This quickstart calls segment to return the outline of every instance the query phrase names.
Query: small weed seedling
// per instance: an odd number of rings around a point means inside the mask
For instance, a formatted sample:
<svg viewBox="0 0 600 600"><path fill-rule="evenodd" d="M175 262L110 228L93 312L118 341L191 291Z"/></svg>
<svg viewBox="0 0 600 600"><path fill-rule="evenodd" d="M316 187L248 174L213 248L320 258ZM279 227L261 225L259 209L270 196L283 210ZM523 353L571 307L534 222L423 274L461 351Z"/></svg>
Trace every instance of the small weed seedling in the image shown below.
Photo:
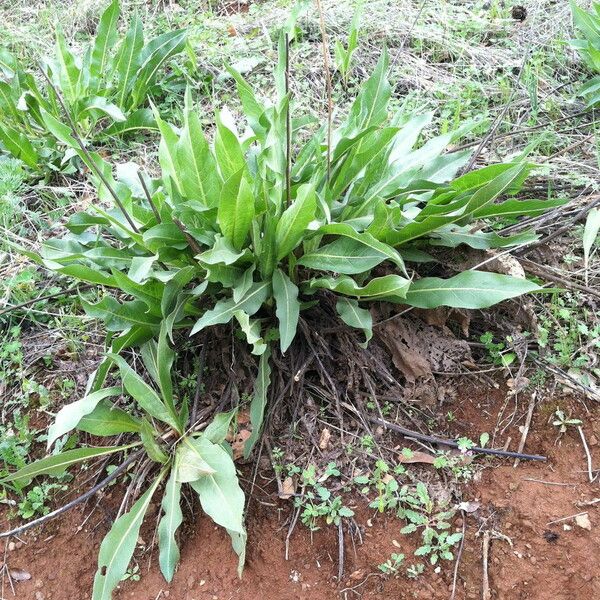
<svg viewBox="0 0 600 600"><path fill-rule="evenodd" d="M392 575L397 576L400 572L400 568L405 559L405 555L397 553L392 553L389 559L388 559L382 564L378 565L378 569L386 575Z"/></svg>
<svg viewBox="0 0 600 600"><path fill-rule="evenodd" d="M554 414L556 418L552 424L560 430L558 431L562 434L566 432L569 426L576 427L582 424L582 421L579 419L571 418L570 416L566 416L565 412L559 408L557 408Z"/></svg>

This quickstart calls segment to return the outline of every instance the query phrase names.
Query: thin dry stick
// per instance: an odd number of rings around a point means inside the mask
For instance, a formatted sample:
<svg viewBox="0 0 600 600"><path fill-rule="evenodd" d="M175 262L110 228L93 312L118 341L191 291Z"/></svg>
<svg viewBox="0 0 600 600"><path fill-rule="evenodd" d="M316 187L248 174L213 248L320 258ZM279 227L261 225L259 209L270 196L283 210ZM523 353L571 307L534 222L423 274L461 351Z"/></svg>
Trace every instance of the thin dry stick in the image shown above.
<svg viewBox="0 0 600 600"><path fill-rule="evenodd" d="M589 480L592 484L598 475L594 476L593 473L592 460L590 452L582 427L578 426L577 428L582 441L582 442L586 456L588 472Z"/></svg>
<svg viewBox="0 0 600 600"><path fill-rule="evenodd" d="M557 519L549 522L546 524L547 526L561 522L576 518L576 517L586 515L589 513L586 511L579 513L560 518Z"/></svg>
<svg viewBox="0 0 600 600"><path fill-rule="evenodd" d="M463 521L461 542L459 548L454 570L452 589L450 600L454 600L455 598L459 567L464 547L465 538L466 532L466 519L467 515L465 511L461 511Z"/></svg>
<svg viewBox="0 0 600 600"><path fill-rule="evenodd" d="M547 121L541 124L523 129L513 130L509 132L498 134L495 137L496 140L523 134L525 134L554 125L558 123L590 114L590 110L586 110L554 120ZM473 141L454 148L449 152L458 152L478 145L481 142ZM590 125L594 123L593 122L588 124Z"/></svg>
<svg viewBox="0 0 600 600"><path fill-rule="evenodd" d="M332 85L330 69L329 43L325 25L323 8L320 0L316 0L317 9L319 14L319 18L322 41L322 49L326 82L327 104L327 149L326 147L327 156L326 160L327 164L327 183L329 182L331 170L331 144L332 122L333 103L332 98Z"/></svg>
<svg viewBox="0 0 600 600"><path fill-rule="evenodd" d="M341 519L338 525L338 583L341 583L343 577L344 571L344 541L343 524Z"/></svg>
<svg viewBox="0 0 600 600"><path fill-rule="evenodd" d="M594 208L600 204L600 195L592 202L588 203L580 210L563 226L556 230L551 234L527 246L523 251L518 251L521 256L530 252L535 248L541 245L546 244L553 239L572 229L573 224L581 220Z"/></svg>
<svg viewBox="0 0 600 600"><path fill-rule="evenodd" d="M491 593L489 583L488 564L491 535L490 531L486 530L483 535L483 547L482 551L483 557L483 563L482 600L491 600Z"/></svg>
<svg viewBox="0 0 600 600"><path fill-rule="evenodd" d="M97 286L94 284L86 284L84 285L74 286L74 287L54 293L35 298L19 304L10 306L0 309L0 316L7 313L27 307L38 302L66 295L72 292L87 290Z"/></svg>
<svg viewBox="0 0 600 600"><path fill-rule="evenodd" d="M536 394L537 393L533 392L529 403L527 415L525 424L519 444L518 451L520 454L523 450L526 442L530 427L535 406ZM516 458L513 465L514 469L518 466L519 462L519 458Z"/></svg>
<svg viewBox="0 0 600 600"><path fill-rule="evenodd" d="M94 171L110 193L118 207L135 233L139 233L139 230L118 196L103 173L97 166L91 155L77 131L76 125L58 90L47 74L40 65L40 69L44 77L52 89L57 99L67 118L71 132L78 145L88 161L89 168Z"/></svg>

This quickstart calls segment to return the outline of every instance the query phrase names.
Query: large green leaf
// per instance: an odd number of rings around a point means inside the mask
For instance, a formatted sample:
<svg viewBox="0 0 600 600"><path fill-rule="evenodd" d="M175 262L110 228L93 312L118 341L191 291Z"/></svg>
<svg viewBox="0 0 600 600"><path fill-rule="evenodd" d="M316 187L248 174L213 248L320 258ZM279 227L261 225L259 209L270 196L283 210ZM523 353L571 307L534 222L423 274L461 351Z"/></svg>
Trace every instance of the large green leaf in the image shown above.
<svg viewBox="0 0 600 600"><path fill-rule="evenodd" d="M90 413L95 409L99 402L107 398L120 395L122 391L120 387L108 387L88 394L81 399L64 406L60 409L48 431L47 447L50 448L56 440L76 427L82 418Z"/></svg>
<svg viewBox="0 0 600 600"><path fill-rule="evenodd" d="M239 485L234 464L232 458L221 446L214 444L203 436L190 439L190 443L197 451L200 456L215 472L203 475L196 480L189 483L198 494L203 510L212 518L214 522L229 530L240 533L245 533L243 522L243 516L245 500L244 494Z"/></svg>
<svg viewBox="0 0 600 600"><path fill-rule="evenodd" d="M232 319L236 311L243 311L249 315L252 315L257 312L265 300L268 298L271 286L269 282L254 283L246 294L240 300L230 299L218 301L214 308L205 312L205 314L199 319L191 330L190 335L194 334L209 326L227 323Z"/></svg>
<svg viewBox="0 0 600 600"><path fill-rule="evenodd" d="M351 135L373 126L378 126L386 119L388 103L391 96L391 87L387 78L389 60L388 53L384 50L373 72L367 81L362 85L361 90L351 107L347 123L342 129L344 135Z"/></svg>
<svg viewBox="0 0 600 600"><path fill-rule="evenodd" d="M77 429L88 433L92 435L103 437L108 437L125 433L137 433L141 431L142 423L138 418L119 408L107 401L101 401L92 412L82 417L77 425Z"/></svg>
<svg viewBox="0 0 600 600"><path fill-rule="evenodd" d="M396 302L404 302L410 284L409 280L397 275L388 275L372 279L362 286L348 276L343 275L337 278L327 277L312 279L308 284L309 291L321 288L328 289L347 296L352 296L363 299L380 300L386 300Z"/></svg>
<svg viewBox="0 0 600 600"><path fill-rule="evenodd" d="M177 478L177 462L175 466L172 470L163 495L161 506L163 514L158 526L159 556L159 562L161 570L167 582L171 582L180 557L180 553L175 536L177 530L183 521L183 515L180 504L181 500L181 483Z"/></svg>
<svg viewBox="0 0 600 600"><path fill-rule="evenodd" d="M228 452L218 445L212 444L205 436L193 439L193 443L202 457L216 472L201 477L196 481L191 483L192 488L197 492L203 509L216 523L226 528L232 540L232 546L238 557L238 574L241 575L245 559L245 551L247 535L243 523L243 515L245 499L244 494L239 485L234 464Z"/></svg>
<svg viewBox="0 0 600 600"><path fill-rule="evenodd" d="M217 113L216 118L216 122L217 128L214 141L215 153L219 170L224 181L226 181L236 173L245 168L246 163L241 145L235 133L223 122L223 118L221 113Z"/></svg>
<svg viewBox="0 0 600 600"><path fill-rule="evenodd" d="M61 474L72 465L102 456L105 456L126 450L138 444L128 444L130 445L89 448L81 448L65 451L56 455L49 456L29 464L15 472L2 479L1 482L18 482L24 485L36 477L42 475L54 475Z"/></svg>
<svg viewBox="0 0 600 600"><path fill-rule="evenodd" d="M271 353L268 347L266 351L260 358L258 373L254 385L254 390L253 397L250 408L250 417L252 428L252 432L244 446L244 457L248 457L259 438L261 433L267 401L268 387L269 389L271 370L269 362Z"/></svg>
<svg viewBox="0 0 600 600"><path fill-rule="evenodd" d="M113 591L123 578L133 555L137 542L141 525L153 496L163 479L166 471L162 471L150 487L136 502L129 511L116 520L101 544L98 560L98 569L95 576L92 596L92 600L112 600Z"/></svg>
<svg viewBox="0 0 600 600"><path fill-rule="evenodd" d="M486 308L504 300L527 293L540 290L540 286L528 280L495 273L469 270L448 279L428 277L412 282L406 296L405 303L420 308L435 308L439 306L474 309Z"/></svg>
<svg viewBox="0 0 600 600"><path fill-rule="evenodd" d="M148 89L154 82L158 71L165 61L174 55L180 52L184 49L186 41L186 32L181 30L177 30L164 33L151 40L142 51L141 55L140 65L136 75L131 95L130 108L135 108L141 104L147 93Z"/></svg>
<svg viewBox="0 0 600 600"><path fill-rule="evenodd" d="M120 46L116 56L116 69L118 82L117 103L121 108L125 108L128 103L128 100L140 60L140 53L143 46L143 30L141 21L136 13L134 14L128 30Z"/></svg>
<svg viewBox="0 0 600 600"><path fill-rule="evenodd" d="M5 124L0 122L0 140L8 151L16 158L22 160L25 164L33 169L37 169L38 154L26 135L23 134Z"/></svg>
<svg viewBox="0 0 600 600"><path fill-rule="evenodd" d="M276 230L276 234L277 260L281 260L292 252L301 241L308 226L315 219L316 205L316 195L314 187L308 184L304 184L298 188L296 197L291 204L282 214L277 223Z"/></svg>
<svg viewBox="0 0 600 600"><path fill-rule="evenodd" d="M224 184L221 193L218 209L218 221L223 235L233 246L236 250L240 250L247 238L255 211L252 187L245 177L245 167L230 176Z"/></svg>
<svg viewBox="0 0 600 600"><path fill-rule="evenodd" d="M336 306L336 310L343 322L349 326L354 328L361 329L365 335L365 340L364 347L372 337L372 317L370 311L359 306L357 300L342 297L338 299Z"/></svg>
<svg viewBox="0 0 600 600"><path fill-rule="evenodd" d="M273 293L276 303L276 314L279 324L280 342L281 352L285 353L294 339L296 333L300 309L300 304L298 300L298 288L281 269L276 269L273 275Z"/></svg>
<svg viewBox="0 0 600 600"><path fill-rule="evenodd" d="M167 424L180 433L181 426L177 415L172 413L158 395L127 363L123 358L115 354L109 353L108 355L119 368L122 381L124 388L138 404L139 406L151 416Z"/></svg>
<svg viewBox="0 0 600 600"><path fill-rule="evenodd" d="M77 65L73 53L68 49L63 30L58 26L56 36L56 65L59 87L68 102L73 103L79 99L79 91L80 70Z"/></svg>
<svg viewBox="0 0 600 600"><path fill-rule="evenodd" d="M94 93L98 91L101 80L106 77L109 61L111 55L118 36L117 25L120 9L119 0L113 0L106 9L101 17L91 55L89 70L91 78L92 90Z"/></svg>
<svg viewBox="0 0 600 600"><path fill-rule="evenodd" d="M387 259L386 255L355 240L341 237L331 243L320 247L316 250L303 256L297 264L313 269L351 275L366 272Z"/></svg>
<svg viewBox="0 0 600 600"><path fill-rule="evenodd" d="M160 323L160 319L149 314L145 302L137 300L121 304L111 296L105 296L102 300L94 304L81 300L84 309L89 316L96 318L102 319L108 331L124 331L133 326L142 326L157 329Z"/></svg>
<svg viewBox="0 0 600 600"><path fill-rule="evenodd" d="M190 89L188 88L185 96L184 119L184 126L176 146L176 155L183 192L187 198L199 201L210 208L218 205L221 183L218 175L215 161L203 132L199 117L193 109Z"/></svg>

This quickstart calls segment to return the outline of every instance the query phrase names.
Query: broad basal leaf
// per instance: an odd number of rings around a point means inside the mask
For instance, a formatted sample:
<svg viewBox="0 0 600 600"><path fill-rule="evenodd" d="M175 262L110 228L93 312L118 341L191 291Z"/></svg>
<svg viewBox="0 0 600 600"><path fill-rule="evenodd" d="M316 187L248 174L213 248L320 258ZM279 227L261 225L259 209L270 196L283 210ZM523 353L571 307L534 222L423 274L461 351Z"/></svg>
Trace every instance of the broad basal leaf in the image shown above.
<svg viewBox="0 0 600 600"><path fill-rule="evenodd" d="M404 302L410 284L409 280L397 275L387 275L385 276L372 279L362 286L357 283L350 276L341 276L337 278L318 278L311 280L308 284L308 288L312 290L321 288L328 289L349 296L360 298L376 300L386 300L394 302Z"/></svg>
<svg viewBox="0 0 600 600"><path fill-rule="evenodd" d="M150 487L137 501L129 511L116 520L111 529L102 542L99 553L98 562L98 569L95 576L92 596L92 600L112 600L113 591L121 581L126 572L136 546L139 535L139 531L149 505L153 496L164 477L165 471L162 471Z"/></svg>
<svg viewBox="0 0 600 600"><path fill-rule="evenodd" d="M82 418L92 412L99 402L107 398L120 395L122 391L120 387L110 387L90 393L79 400L62 407L57 414L54 421L49 428L47 443L47 447L50 448L56 439L75 428Z"/></svg>
<svg viewBox="0 0 600 600"><path fill-rule="evenodd" d="M365 335L365 340L364 347L372 337L372 317L370 311L359 306L356 300L349 298L340 298L336 304L336 310L340 317L348 326L362 330Z"/></svg>
<svg viewBox="0 0 600 600"><path fill-rule="evenodd" d="M107 401L101 401L92 412L81 418L76 427L79 431L83 431L95 436L108 437L125 433L137 433L141 431L142 424L140 419L119 408Z"/></svg>
<svg viewBox="0 0 600 600"><path fill-rule="evenodd" d="M425 278L412 282L406 296L404 303L421 308L435 308L439 306L448 306L458 308L480 309L523 294L540 290L540 286L527 280L500 274L478 271L466 271L448 279L432 277Z"/></svg>
<svg viewBox="0 0 600 600"><path fill-rule="evenodd" d="M105 456L131 448L138 444L130 444L123 446L97 447L95 448L81 448L65 451L59 454L50 456L31 463L2 479L1 481L5 483L10 482L17 482L24 486L35 477L42 475L52 475L61 474L72 465L102 456Z"/></svg>
<svg viewBox="0 0 600 600"><path fill-rule="evenodd" d="M268 389L270 384L270 377L271 371L269 361L271 353L268 346L266 352L260 357L258 373L254 385L254 393L250 408L250 417L252 428L251 436L247 439L244 448L244 456L247 458L258 440L261 432L267 400Z"/></svg>
<svg viewBox="0 0 600 600"><path fill-rule="evenodd" d="M244 533L243 514L245 501L244 494L239 485L233 460L227 452L220 446L212 443L204 437L190 438L190 443L197 451L200 457L212 468L214 472L200 477L195 481L189 483L198 494L204 512L212 518L215 523L235 532Z"/></svg>
<svg viewBox="0 0 600 600"><path fill-rule="evenodd" d="M298 187L297 196L289 207L283 212L276 225L276 249L277 261L281 260L293 251L296 246L302 241L305 232L309 224L315 219L316 205L316 193L313 186L307 184Z"/></svg>
<svg viewBox="0 0 600 600"><path fill-rule="evenodd" d="M199 319L191 330L190 335L194 334L209 326L227 323L232 319L236 311L242 311L250 316L257 312L265 300L268 298L271 286L269 282L254 283L246 294L238 301L233 299L222 300L218 301L214 308L205 312L205 314Z"/></svg>
<svg viewBox="0 0 600 600"><path fill-rule="evenodd" d="M281 269L276 269L273 275L273 293L276 303L276 314L279 324L280 342L281 352L285 353L294 339L296 333L300 308L300 304L298 300L298 288Z"/></svg>
<svg viewBox="0 0 600 600"><path fill-rule="evenodd" d="M218 209L218 221L223 235L233 246L237 250L241 249L249 233L255 211L252 187L245 177L245 168L242 168L231 176L224 184L221 193Z"/></svg>
<svg viewBox="0 0 600 600"><path fill-rule="evenodd" d="M159 560L161 571L167 582L171 582L180 557L179 548L175 536L177 530L183 521L183 515L180 504L181 500L181 483L177 478L177 462L173 468L165 489L161 505L163 515L158 526Z"/></svg>

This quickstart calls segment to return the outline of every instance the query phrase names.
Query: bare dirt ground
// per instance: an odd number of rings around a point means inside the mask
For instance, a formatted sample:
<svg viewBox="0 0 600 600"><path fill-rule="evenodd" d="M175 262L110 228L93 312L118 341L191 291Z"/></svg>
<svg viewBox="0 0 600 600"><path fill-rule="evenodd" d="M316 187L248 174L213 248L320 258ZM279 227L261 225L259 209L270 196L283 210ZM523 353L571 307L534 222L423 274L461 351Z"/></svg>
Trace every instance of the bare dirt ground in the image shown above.
<svg viewBox="0 0 600 600"><path fill-rule="evenodd" d="M584 448L575 427L560 437L548 421L556 407L556 401L548 397L538 403L524 449L548 456L547 463L520 463L515 469L512 460L492 460L463 491L463 501L480 503L478 509L465 515L465 543L458 567L455 598L474 600L478 598L556 600L600 598L600 561L596 552L600 542L597 511L600 504L588 504L599 496L598 483L589 484ZM171 585L166 584L159 571L153 545L153 524L143 530L138 550L140 581L125 581L116 597L120 600L153 600L163 598L182 600L270 600L358 598L437 599L450 598L453 585L453 563L444 563L440 573L429 572L416 580L383 576L376 567L395 551L411 555L414 550L410 536L401 536L399 520L374 514L360 497L353 504L358 530L344 532L344 577L337 582L339 552L337 528L327 527L312 534L299 524L289 539L289 561L285 557L291 504L266 490L255 488L247 520L249 539L247 564L241 581L236 574L236 561L224 532L201 517L187 527L182 536L182 563ZM14 597L5 578L4 598L47 600L86 600L90 595L98 547L112 517L110 507L120 495L120 489L112 488L90 517L91 504L24 536L22 546L4 554L10 571L25 571L32 576L28 581L14 582ZM460 402L456 401L457 433L492 430L505 400L505 394L494 390L485 393L470 387ZM593 461L599 461L600 411L592 406L583 426ZM484 582L483 543L488 538L488 588ZM511 448L521 436L516 424L497 443L512 437ZM581 513L588 516L579 522L567 517ZM452 525L457 531L463 528L461 516Z"/></svg>

